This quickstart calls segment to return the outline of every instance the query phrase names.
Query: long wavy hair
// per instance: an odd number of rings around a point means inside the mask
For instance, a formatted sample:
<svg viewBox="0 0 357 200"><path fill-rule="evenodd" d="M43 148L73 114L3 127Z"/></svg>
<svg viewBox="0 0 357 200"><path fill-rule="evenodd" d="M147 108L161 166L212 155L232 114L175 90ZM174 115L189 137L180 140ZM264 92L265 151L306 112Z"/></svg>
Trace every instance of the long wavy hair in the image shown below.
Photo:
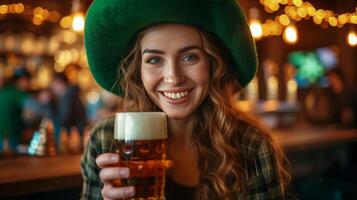
<svg viewBox="0 0 357 200"><path fill-rule="evenodd" d="M229 66L227 55L219 41L213 35L198 28L197 29L202 39L203 49L209 58L211 67L211 76L208 95L196 111L197 120L193 131L193 139L198 151L198 167L201 173L199 185L197 186L196 199L200 199L204 200L211 199L232 199L240 194L247 197L249 190L247 182L247 163L241 148L241 144L244 131L248 124L242 121L253 121L251 120L243 120L247 118L234 107L233 96L242 89ZM118 82L124 90L124 102L125 110L146 112L153 111L161 111L156 104L152 102L145 90L141 78L141 48L140 43L145 31L145 30L138 34L131 50L125 59L123 59L118 70L118 76L123 75L121 79L118 78ZM289 176L283 165L285 158L282 152L273 142L270 136L262 132L272 145L276 160L277 172L281 185L281 191L285 193L286 186L289 180Z"/></svg>

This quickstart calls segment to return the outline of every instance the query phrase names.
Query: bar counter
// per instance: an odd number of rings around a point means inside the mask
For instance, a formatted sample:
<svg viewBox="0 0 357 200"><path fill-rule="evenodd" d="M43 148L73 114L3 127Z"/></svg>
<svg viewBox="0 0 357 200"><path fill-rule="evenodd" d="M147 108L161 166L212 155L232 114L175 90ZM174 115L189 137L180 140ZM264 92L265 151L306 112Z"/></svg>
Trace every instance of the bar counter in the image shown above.
<svg viewBox="0 0 357 200"><path fill-rule="evenodd" d="M356 142L357 142L357 129L343 129L315 127L304 125L287 129L283 129L273 130L271 135L274 140L283 148L285 152L292 152L308 150L318 148L327 148L331 146L350 144Z"/></svg>
<svg viewBox="0 0 357 200"><path fill-rule="evenodd" d="M62 155L64 156L46 157L16 156L4 158L0 160L0 197L21 196L29 194L52 191L74 187L79 187L82 183L80 168L80 159L81 155Z"/></svg>
<svg viewBox="0 0 357 200"><path fill-rule="evenodd" d="M80 168L80 155L64 155L66 156L44 157L18 156L0 159L0 197L22 196L30 194L53 191L74 187L80 187L82 183ZM301 152L317 148L330 148L331 146L351 144L353 142L357 142L357 129L338 130L333 128L320 128L306 126L272 131L272 138L283 147L283 149L289 153L294 152Z"/></svg>

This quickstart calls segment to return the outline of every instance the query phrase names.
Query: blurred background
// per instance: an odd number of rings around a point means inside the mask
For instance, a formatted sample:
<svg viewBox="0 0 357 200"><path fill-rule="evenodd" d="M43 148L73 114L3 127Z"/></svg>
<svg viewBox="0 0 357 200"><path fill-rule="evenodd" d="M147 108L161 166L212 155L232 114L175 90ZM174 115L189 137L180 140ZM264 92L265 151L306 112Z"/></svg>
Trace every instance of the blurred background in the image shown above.
<svg viewBox="0 0 357 200"><path fill-rule="evenodd" d="M290 189L291 198L322 200L357 199L357 102L357 51L357 0L239 0L247 16L253 37L256 41L259 58L259 70L255 78L242 93L236 95L236 105L238 109L256 116L264 122L271 130L271 135L282 147L290 161L290 169L293 179ZM0 0L0 183L0 199L78 199L81 188L81 179L79 165L80 156L89 138L91 129L98 120L115 113L122 105L121 99L101 89L95 82L89 71L83 44L84 16L92 0L34 0L30 1Z"/></svg>

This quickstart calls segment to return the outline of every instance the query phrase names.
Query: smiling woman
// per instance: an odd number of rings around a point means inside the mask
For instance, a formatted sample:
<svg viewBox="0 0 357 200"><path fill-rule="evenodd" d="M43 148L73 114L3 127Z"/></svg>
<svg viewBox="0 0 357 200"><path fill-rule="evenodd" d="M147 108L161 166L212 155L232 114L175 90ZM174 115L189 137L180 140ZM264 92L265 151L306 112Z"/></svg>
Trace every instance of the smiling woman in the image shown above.
<svg viewBox="0 0 357 200"><path fill-rule="evenodd" d="M164 1L157 5L155 12L147 10L154 1L149 0L145 1L127 0L120 1L108 0L96 0L88 11L85 36L88 59L93 75L101 86L117 94L123 95L126 103L131 102L131 108L124 107L125 111L153 112L157 111L166 112L168 123L168 135L167 158L174 164L166 172L165 199L284 199L288 175L283 166L283 156L270 137L257 124L246 118L233 107L233 95L240 91L252 78L256 70L256 52L244 15L234 0L211 1ZM117 154L110 153L113 140L113 117L105 120L93 130L92 137L82 160L82 168L84 180L82 199L116 199L135 198L135 187L113 184L113 180L130 177L130 170L125 167L113 167L120 160ZM107 15L107 10L115 8L115 14L106 16L108 21L100 21L97 16ZM127 28L125 32L108 33L114 27ZM129 11L134 8L145 16L135 16ZM105 44L101 40L109 35L112 40ZM127 44L124 50L119 44ZM112 75L117 70L118 76ZM223 9L212 9L219 6Z"/></svg>

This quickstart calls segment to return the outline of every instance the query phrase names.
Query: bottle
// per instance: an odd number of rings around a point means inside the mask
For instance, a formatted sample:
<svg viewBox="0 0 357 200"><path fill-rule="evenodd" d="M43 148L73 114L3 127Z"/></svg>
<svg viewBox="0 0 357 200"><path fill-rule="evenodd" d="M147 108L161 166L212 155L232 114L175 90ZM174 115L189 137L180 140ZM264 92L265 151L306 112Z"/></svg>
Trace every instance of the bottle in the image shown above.
<svg viewBox="0 0 357 200"><path fill-rule="evenodd" d="M44 156L48 155L51 156L55 156L57 152L56 152L54 135L54 131L53 124L51 120L47 118L43 118L41 122L38 131L37 129L34 133L28 149L28 153L31 155Z"/></svg>
<svg viewBox="0 0 357 200"><path fill-rule="evenodd" d="M67 154L69 153L68 144L68 136L69 138L67 130L65 127L62 127L61 129L59 141L59 150L60 154Z"/></svg>
<svg viewBox="0 0 357 200"><path fill-rule="evenodd" d="M81 140L79 131L77 127L71 127L71 128L69 136L68 144L69 150L70 152L76 154L81 152Z"/></svg>

